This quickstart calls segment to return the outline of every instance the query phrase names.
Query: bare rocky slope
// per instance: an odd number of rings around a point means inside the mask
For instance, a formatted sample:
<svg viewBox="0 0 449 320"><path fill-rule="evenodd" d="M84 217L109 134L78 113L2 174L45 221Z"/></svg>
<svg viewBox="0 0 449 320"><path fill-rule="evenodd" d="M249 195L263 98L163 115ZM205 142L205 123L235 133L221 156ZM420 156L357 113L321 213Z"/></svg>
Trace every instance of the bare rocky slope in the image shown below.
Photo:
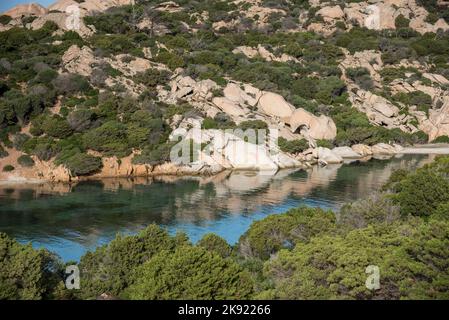
<svg viewBox="0 0 449 320"><path fill-rule="evenodd" d="M228 169L252 169L274 171L279 169L341 162L345 159L359 159L377 155L401 153L403 146L420 143L449 141L449 10L446 3L438 1L393 0L385 1L218 1L177 1L87 0L83 1L61 0L46 8L34 4L18 6L4 13L0 21L0 131L0 180L16 181L33 180L72 181L83 177L132 176L164 174L212 174ZM226 129L270 129L278 129L279 145L274 147L268 140L253 144L235 132L222 132ZM197 148L187 163L170 163L170 152L180 136ZM74 8L79 8L79 23L71 30Z"/></svg>

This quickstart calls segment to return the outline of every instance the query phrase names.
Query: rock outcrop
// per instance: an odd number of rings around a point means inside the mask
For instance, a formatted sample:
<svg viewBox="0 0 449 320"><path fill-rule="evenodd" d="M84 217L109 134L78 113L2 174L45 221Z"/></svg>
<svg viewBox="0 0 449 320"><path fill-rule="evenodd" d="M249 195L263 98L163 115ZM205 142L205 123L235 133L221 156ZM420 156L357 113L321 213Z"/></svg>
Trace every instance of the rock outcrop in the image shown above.
<svg viewBox="0 0 449 320"><path fill-rule="evenodd" d="M371 92L360 89L355 92L350 92L349 99L354 107L355 107L360 111L365 113L372 124L385 127L389 129L399 128L405 132L416 132L417 128L409 122L414 119L406 114L401 113L398 107L394 105L388 100Z"/></svg>
<svg viewBox="0 0 449 320"><path fill-rule="evenodd" d="M35 3L31 3L29 4L21 4L14 7L4 12L3 11L3 15L7 15L14 19L24 17L32 16L36 16L37 17L42 16L48 13L48 10L39 4Z"/></svg>
<svg viewBox="0 0 449 320"><path fill-rule="evenodd" d="M290 125L292 132L297 132L299 128L299 132L309 136L313 139L321 139L332 140L336 137L337 131L336 125L332 119L326 116L322 115L318 117L307 111L301 108L297 108L292 114L288 121Z"/></svg>
<svg viewBox="0 0 449 320"><path fill-rule="evenodd" d="M295 110L295 107L288 103L281 95L274 93L266 92L262 94L259 100L258 105L259 110L269 116L280 118L290 118Z"/></svg>
<svg viewBox="0 0 449 320"><path fill-rule="evenodd" d="M62 58L63 65L67 72L84 76L89 77L92 73L93 65L96 61L93 51L88 47L84 45L81 49L76 45L72 45L64 54Z"/></svg>

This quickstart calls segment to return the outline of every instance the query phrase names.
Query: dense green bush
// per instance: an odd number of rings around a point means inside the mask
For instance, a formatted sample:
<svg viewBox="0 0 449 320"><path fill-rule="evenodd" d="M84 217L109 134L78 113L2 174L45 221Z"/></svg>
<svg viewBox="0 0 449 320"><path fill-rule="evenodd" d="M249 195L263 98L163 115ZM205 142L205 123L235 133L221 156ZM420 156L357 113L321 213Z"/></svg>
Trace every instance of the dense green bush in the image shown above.
<svg viewBox="0 0 449 320"><path fill-rule="evenodd" d="M94 252L89 252L81 258L79 266L81 274L81 289L79 293L79 297L85 299L90 299L95 298L104 293L112 294L117 296L121 294L124 289L131 285L135 281L134 274L135 270L158 253L165 252L173 252L178 245L186 245L185 240L180 240L180 237L170 237L166 231L155 225L151 225L137 235L124 237L118 236L111 242L108 245L97 248Z"/></svg>
<svg viewBox="0 0 449 320"><path fill-rule="evenodd" d="M396 194L394 198L401 207L401 212L403 215L430 216L440 203L443 203L449 201L449 180L430 169L419 169L416 173L409 175L403 180L400 183L400 191Z"/></svg>
<svg viewBox="0 0 449 320"><path fill-rule="evenodd" d="M226 258L230 256L232 252L232 247L222 238L212 233L207 233L203 238L198 241L197 246L202 247L207 250L210 251L214 252L224 258Z"/></svg>
<svg viewBox="0 0 449 320"><path fill-rule="evenodd" d="M3 168L3 172L10 172L15 170L15 167L11 165L5 165Z"/></svg>
<svg viewBox="0 0 449 320"><path fill-rule="evenodd" d="M393 96L393 100L403 103L407 105L416 105L418 110L425 112L428 116L429 110L432 106L432 100L431 96L421 91L413 91L415 92L405 93L399 93Z"/></svg>
<svg viewBox="0 0 449 320"><path fill-rule="evenodd" d="M148 147L143 149L141 155L136 155L133 159L133 163L138 164L144 164L157 165L162 164L170 160L170 155L171 149L174 144L172 143L163 143L165 144L158 145L152 148Z"/></svg>
<svg viewBox="0 0 449 320"><path fill-rule="evenodd" d="M352 229L364 228L371 224L388 223L392 223L400 219L400 208L396 205L384 194L379 194L375 193L367 197L345 205L341 208L337 216L337 222L340 227Z"/></svg>
<svg viewBox="0 0 449 320"><path fill-rule="evenodd" d="M422 222L417 225L399 224L372 226L352 231L342 236L326 236L316 237L307 243L299 242L293 251L282 250L277 257L265 265L264 274L275 282L274 288L264 293L262 298L295 299L420 299L425 297L436 299L447 299L449 283L445 274L447 266L448 253L445 248L449 243L447 222ZM374 265L379 267L381 279L379 290L368 290L365 284L367 277L365 271L368 265Z"/></svg>
<svg viewBox="0 0 449 320"><path fill-rule="evenodd" d="M1 15L0 18L0 24L7 25L12 19L13 18L7 15Z"/></svg>
<svg viewBox="0 0 449 320"><path fill-rule="evenodd" d="M19 164L23 167L33 167L35 164L34 160L29 156L27 155L21 155L17 160Z"/></svg>
<svg viewBox="0 0 449 320"><path fill-rule="evenodd" d="M319 209L309 208L303 208L293 209L284 214L270 216L260 221L255 222L240 239L238 245L240 254L247 257L256 257L265 260L283 248L293 248L297 242L307 242L313 237L325 233L331 232L335 227L335 217L333 213Z"/></svg>
<svg viewBox="0 0 449 320"><path fill-rule="evenodd" d="M306 139L296 140L288 140L282 137L281 136L278 140L278 144L281 151L293 154L300 153L304 151L309 148L309 144Z"/></svg>
<svg viewBox="0 0 449 320"><path fill-rule="evenodd" d="M72 156L66 159L62 162L70 171L73 176L83 176L92 174L100 170L103 166L101 158L81 153L77 153Z"/></svg>
<svg viewBox="0 0 449 320"><path fill-rule="evenodd" d="M405 16L401 14L397 16L395 20L395 27L398 28L408 28L410 23L410 20L404 17Z"/></svg>
<svg viewBox="0 0 449 320"><path fill-rule="evenodd" d="M249 273L229 259L224 259L214 252L210 252L200 247L179 247L173 252L163 251L145 263L137 270L135 283L124 294L131 299L159 299L163 300L172 299L193 299L197 300L210 299L216 300L229 299L246 299L250 297L253 289L253 285Z"/></svg>
<svg viewBox="0 0 449 320"><path fill-rule="evenodd" d="M431 142L433 143L449 143L449 136L440 136L438 137Z"/></svg>
<svg viewBox="0 0 449 320"><path fill-rule="evenodd" d="M39 159L43 161L47 161L56 156L60 152L60 147L54 139L49 137L35 137L30 139L25 143L23 147L23 151L29 154L36 155Z"/></svg>
<svg viewBox="0 0 449 320"><path fill-rule="evenodd" d="M67 137L71 135L73 131L68 122L63 118L59 116L55 115L51 116L47 116L43 122L41 128L44 133L51 137L58 138L63 138Z"/></svg>
<svg viewBox="0 0 449 320"><path fill-rule="evenodd" d="M45 250L34 250L30 244L24 245L20 244L3 233L0 233L0 300L4 300L8 299L13 300L19 299L24 300L38 300L52 297L52 293L57 283L61 281L57 273L58 269L58 265L56 260L51 253Z"/></svg>
<svg viewBox="0 0 449 320"><path fill-rule="evenodd" d="M131 150L128 143L127 127L122 123L115 121L109 121L97 128L90 130L84 134L83 139L84 146L89 149L101 152L106 156L113 156L124 157L130 154Z"/></svg>

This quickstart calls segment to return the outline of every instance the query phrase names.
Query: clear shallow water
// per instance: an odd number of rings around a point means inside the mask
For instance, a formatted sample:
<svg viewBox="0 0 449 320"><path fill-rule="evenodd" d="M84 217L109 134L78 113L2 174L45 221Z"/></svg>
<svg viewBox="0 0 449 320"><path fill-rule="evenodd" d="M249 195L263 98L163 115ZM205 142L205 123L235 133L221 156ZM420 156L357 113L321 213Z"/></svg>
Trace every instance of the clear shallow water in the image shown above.
<svg viewBox="0 0 449 320"><path fill-rule="evenodd" d="M291 208L303 205L337 210L342 204L365 196L378 189L388 178L392 171L401 168L415 168L431 161L434 155L408 155L387 160L373 160L340 165L332 165L322 168L318 167L308 170L282 170L273 176L261 175L255 172L226 172L209 178L189 177L178 178L172 177L123 179L106 179L99 181L82 182L75 186L55 185L0 186L0 232L4 232L22 242L31 242L35 248L44 247L58 254L64 261L77 260L87 251L112 240L117 233L133 234L150 224L155 223L168 229L170 233L185 231L193 242L197 241L206 233L213 232L223 237L230 243L235 243L253 222L272 214L284 212Z"/></svg>

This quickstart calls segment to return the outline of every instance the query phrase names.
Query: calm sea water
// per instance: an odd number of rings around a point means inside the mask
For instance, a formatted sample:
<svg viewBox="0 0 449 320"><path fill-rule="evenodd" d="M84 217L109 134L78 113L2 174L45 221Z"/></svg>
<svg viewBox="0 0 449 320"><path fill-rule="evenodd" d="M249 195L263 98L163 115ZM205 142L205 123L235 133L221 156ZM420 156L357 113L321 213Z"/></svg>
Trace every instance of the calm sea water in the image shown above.
<svg viewBox="0 0 449 320"><path fill-rule="evenodd" d="M373 159L369 161L315 168L308 170L281 170L275 175L267 176L252 172L225 172L217 176L205 178L193 177L169 177L126 179L106 179L99 181L82 182L75 186L46 184L22 186L0 186L0 231L8 234L23 243L30 242L37 248L44 247L58 254L64 261L77 260L87 251L110 241L117 233L132 234L153 223L163 226L173 233L185 231L193 242L197 241L206 233L213 232L223 237L230 243L235 243L253 221L261 219L271 214L281 213L291 208L303 205L337 210L342 204L365 196L378 189L388 178L392 171L401 168L415 168L431 161L434 157L430 155L407 155L386 160Z"/></svg>

